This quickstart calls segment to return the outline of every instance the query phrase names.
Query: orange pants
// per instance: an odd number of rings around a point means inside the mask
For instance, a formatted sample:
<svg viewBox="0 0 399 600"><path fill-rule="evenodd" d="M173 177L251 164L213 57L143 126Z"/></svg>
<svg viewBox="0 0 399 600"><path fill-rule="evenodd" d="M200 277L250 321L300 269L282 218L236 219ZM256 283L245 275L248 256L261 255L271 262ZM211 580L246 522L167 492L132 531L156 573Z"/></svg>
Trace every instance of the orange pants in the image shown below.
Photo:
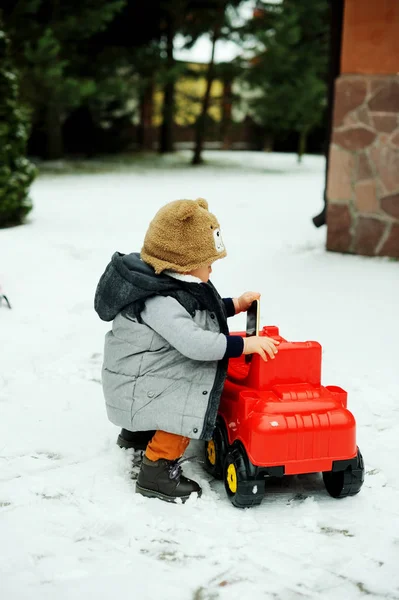
<svg viewBox="0 0 399 600"><path fill-rule="evenodd" d="M155 434L148 444L144 455L151 461L156 461L159 459L174 460L180 458L184 453L190 441L190 438L166 432L158 429Z"/></svg>

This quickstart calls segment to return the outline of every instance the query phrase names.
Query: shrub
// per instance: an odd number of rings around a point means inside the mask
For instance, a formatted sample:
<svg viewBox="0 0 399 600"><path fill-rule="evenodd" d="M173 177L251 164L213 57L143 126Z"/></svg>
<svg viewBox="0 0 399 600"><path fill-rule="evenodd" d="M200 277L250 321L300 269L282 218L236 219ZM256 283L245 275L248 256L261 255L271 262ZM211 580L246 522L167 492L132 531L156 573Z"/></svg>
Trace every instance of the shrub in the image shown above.
<svg viewBox="0 0 399 600"><path fill-rule="evenodd" d="M33 165L25 156L28 133L27 120L18 102L18 83L17 76L12 67L9 52L9 41L5 33L4 28L0 19L0 227L4 227L21 224L33 206L28 195L30 186L37 173L36 169Z"/></svg>

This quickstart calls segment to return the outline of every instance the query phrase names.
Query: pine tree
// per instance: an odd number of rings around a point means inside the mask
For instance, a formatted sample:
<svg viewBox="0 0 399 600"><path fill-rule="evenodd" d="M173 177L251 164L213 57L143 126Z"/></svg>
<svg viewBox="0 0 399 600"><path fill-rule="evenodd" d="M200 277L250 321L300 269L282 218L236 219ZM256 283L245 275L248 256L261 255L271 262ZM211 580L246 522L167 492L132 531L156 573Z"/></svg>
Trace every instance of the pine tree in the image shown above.
<svg viewBox="0 0 399 600"><path fill-rule="evenodd" d="M25 157L26 144L28 133L27 124L21 107L18 102L18 87L17 76L11 64L9 48L9 41L4 30L0 13L0 227L4 227L21 224L32 207L28 194L30 186L36 174L36 169Z"/></svg>
<svg viewBox="0 0 399 600"><path fill-rule="evenodd" d="M197 120L195 131L195 143L192 164L197 165L202 163L202 154L206 133L206 128L210 103L212 84L218 74L222 74L223 70L219 68L215 63L215 52L217 42L222 39L228 40L234 30L229 13L229 9L233 10L239 6L242 0L213 0L213 2L208 2L207 10L202 12L201 23L202 29L201 33L206 32L210 35L211 43L211 56L207 67L205 92L201 104L201 112Z"/></svg>
<svg viewBox="0 0 399 600"><path fill-rule="evenodd" d="M104 30L124 5L125 0L33 0L16 3L9 0L5 0L5 21L11 37L13 50L19 63L24 100L33 108L37 120L41 122L46 138L46 158L57 159L63 155L62 125L69 113L99 92L97 81L98 70L94 75L86 56L86 48L93 37Z"/></svg>
<svg viewBox="0 0 399 600"><path fill-rule="evenodd" d="M192 164L200 164L207 123L211 88L216 75L215 54L215 47L218 40L228 37L230 30L230 24L226 14L227 8L238 6L243 0L163 0L160 5L162 10L162 14L164 46L164 64L160 71L160 75L163 82L164 99L163 108L163 117L159 147L161 153L173 151L173 126L175 107L175 84L179 76L183 74L185 69L176 63L173 54L173 40L178 32L186 39L186 48L190 48L201 35L206 34L210 36L212 44L211 58L207 67L205 76L206 82L204 95L201 102L201 111L195 127L195 144ZM198 70L190 74L201 78L204 74Z"/></svg>
<svg viewBox="0 0 399 600"><path fill-rule="evenodd" d="M261 2L251 26L250 33L255 37L258 49L246 76L246 80L255 94L255 98L250 102L253 117L269 133L277 135L294 131L299 134L298 157L302 156L306 147L306 138L309 133L322 119L326 103L326 75L328 55L328 3L323 0L284 0L281 4Z"/></svg>
<svg viewBox="0 0 399 600"><path fill-rule="evenodd" d="M225 19L225 13L228 3L227 1L221 0L211 13L212 24L211 33L211 55L207 70L205 91L202 102L201 112L197 121L195 129L195 142L194 151L192 159L192 164L197 165L202 163L202 152L205 139L206 122L209 105L212 84L215 77L215 58L216 42L220 39L222 29Z"/></svg>

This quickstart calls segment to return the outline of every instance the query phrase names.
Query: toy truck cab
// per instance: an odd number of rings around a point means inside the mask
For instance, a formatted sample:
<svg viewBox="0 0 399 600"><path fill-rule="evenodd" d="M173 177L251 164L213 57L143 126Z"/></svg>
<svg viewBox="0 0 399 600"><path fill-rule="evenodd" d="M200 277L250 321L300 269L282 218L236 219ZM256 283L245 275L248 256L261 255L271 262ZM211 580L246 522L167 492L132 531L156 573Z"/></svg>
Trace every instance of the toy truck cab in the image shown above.
<svg viewBox="0 0 399 600"><path fill-rule="evenodd" d="M340 386L321 386L321 345L315 341L289 342L280 336L278 327L264 327L259 334L274 338L280 342L275 359L265 362L257 355L253 355L251 362L247 363L244 356L230 360L227 377L221 399L216 427L212 438L206 445L205 462L207 470L217 478L223 478L227 494L234 505L242 508L260 504L264 495L266 477L322 472L325 486L331 496L338 498L359 493L364 477L364 467L362 457L356 445L356 426L354 417L347 407L347 394Z"/></svg>

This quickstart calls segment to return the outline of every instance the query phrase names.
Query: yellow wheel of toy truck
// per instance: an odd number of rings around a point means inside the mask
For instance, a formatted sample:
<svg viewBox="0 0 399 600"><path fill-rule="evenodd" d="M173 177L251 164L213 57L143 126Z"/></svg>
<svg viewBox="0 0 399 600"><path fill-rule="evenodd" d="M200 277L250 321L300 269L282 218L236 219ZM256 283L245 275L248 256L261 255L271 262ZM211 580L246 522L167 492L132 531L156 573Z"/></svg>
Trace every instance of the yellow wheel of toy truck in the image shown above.
<svg viewBox="0 0 399 600"><path fill-rule="evenodd" d="M235 494L237 491L237 473L234 464L229 464L227 468L226 475L226 482L228 487L231 492L231 493Z"/></svg>
<svg viewBox="0 0 399 600"><path fill-rule="evenodd" d="M223 479L223 465L227 450L227 436L224 423L222 419L218 417L212 437L204 446L204 461L206 470L214 477L217 479Z"/></svg>
<svg viewBox="0 0 399 600"><path fill-rule="evenodd" d="M214 440L209 440L207 446L207 455L209 463L213 466L215 465L216 461L216 452Z"/></svg>
<svg viewBox="0 0 399 600"><path fill-rule="evenodd" d="M259 475L255 467L250 463L243 444L237 441L229 449L226 456L223 469L225 490L229 499L234 506L238 508L246 508L261 504L265 490L265 482L263 477Z"/></svg>

